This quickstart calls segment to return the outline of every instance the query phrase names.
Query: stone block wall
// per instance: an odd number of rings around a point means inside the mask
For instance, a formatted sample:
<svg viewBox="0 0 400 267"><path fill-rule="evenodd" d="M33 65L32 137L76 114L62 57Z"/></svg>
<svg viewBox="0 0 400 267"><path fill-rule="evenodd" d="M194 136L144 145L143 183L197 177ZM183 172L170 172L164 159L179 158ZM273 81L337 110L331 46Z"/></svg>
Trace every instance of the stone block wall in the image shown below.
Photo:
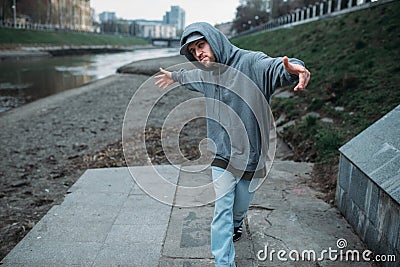
<svg viewBox="0 0 400 267"><path fill-rule="evenodd" d="M392 255L396 258L396 262L391 261L379 262L380 266L399 266L400 260L400 137L400 105L392 111L340 148L340 158L336 198L336 204L341 212L370 250L377 255Z"/></svg>

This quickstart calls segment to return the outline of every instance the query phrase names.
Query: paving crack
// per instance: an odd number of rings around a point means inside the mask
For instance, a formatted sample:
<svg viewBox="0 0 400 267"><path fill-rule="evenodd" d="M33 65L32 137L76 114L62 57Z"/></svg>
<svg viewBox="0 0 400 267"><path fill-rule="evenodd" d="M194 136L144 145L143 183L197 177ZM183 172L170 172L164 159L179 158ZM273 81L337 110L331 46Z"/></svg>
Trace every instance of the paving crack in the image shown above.
<svg viewBox="0 0 400 267"><path fill-rule="evenodd" d="M170 266L171 262L173 266L177 266L180 265L179 262L183 263L183 266L192 266L192 263L189 263L195 261L200 261L204 263L209 262L205 265L209 266L213 265L214 259L210 257L189 257L171 256L163 256L159 258L158 263L158 267L165 266Z"/></svg>
<svg viewBox="0 0 400 267"><path fill-rule="evenodd" d="M289 194L284 188L281 192L281 196L284 201L288 201L287 197L285 196Z"/></svg>
<svg viewBox="0 0 400 267"><path fill-rule="evenodd" d="M249 210L265 210L272 211L276 209L272 208L271 208L260 205L250 205Z"/></svg>
<svg viewBox="0 0 400 267"><path fill-rule="evenodd" d="M279 241L285 246L287 250L290 250L290 248L287 243L283 240L279 238L272 235L266 234L264 232L264 236L269 237L275 240Z"/></svg>
<svg viewBox="0 0 400 267"><path fill-rule="evenodd" d="M270 227L272 227L272 223L268 220L268 217L264 218L264 220L268 223Z"/></svg>
<svg viewBox="0 0 400 267"><path fill-rule="evenodd" d="M209 260L213 260L213 258L197 257L188 257L172 256L163 256L161 257L166 259L181 260L197 260L202 259Z"/></svg>

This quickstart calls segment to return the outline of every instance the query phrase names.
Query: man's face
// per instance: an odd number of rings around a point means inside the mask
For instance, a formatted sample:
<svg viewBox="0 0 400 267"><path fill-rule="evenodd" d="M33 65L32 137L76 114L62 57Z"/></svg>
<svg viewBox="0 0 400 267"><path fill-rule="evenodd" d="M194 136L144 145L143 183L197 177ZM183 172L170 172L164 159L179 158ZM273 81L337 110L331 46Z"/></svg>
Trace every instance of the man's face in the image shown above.
<svg viewBox="0 0 400 267"><path fill-rule="evenodd" d="M216 61L215 56L208 42L203 38L203 39L198 40L193 42L189 44L188 49L188 50L194 57L194 58L206 67L211 67Z"/></svg>

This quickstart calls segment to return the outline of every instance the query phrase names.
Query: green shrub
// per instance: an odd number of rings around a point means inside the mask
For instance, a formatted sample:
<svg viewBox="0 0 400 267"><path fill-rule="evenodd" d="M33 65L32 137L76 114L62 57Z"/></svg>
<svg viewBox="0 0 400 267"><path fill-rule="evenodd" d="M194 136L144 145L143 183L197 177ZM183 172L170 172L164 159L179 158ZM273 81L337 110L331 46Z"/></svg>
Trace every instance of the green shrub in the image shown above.
<svg viewBox="0 0 400 267"><path fill-rule="evenodd" d="M316 137L316 147L318 155L320 161L325 161L330 160L331 157L336 155L338 153L338 149L343 145L343 138L336 130L328 129L324 128L326 129L321 129L318 133Z"/></svg>

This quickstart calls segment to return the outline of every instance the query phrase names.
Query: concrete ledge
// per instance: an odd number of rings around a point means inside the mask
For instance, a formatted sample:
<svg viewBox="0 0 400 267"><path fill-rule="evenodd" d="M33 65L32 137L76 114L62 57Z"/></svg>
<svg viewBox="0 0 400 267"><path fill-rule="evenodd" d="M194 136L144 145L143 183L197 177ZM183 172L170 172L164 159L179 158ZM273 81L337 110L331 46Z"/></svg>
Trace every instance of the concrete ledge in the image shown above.
<svg viewBox="0 0 400 267"><path fill-rule="evenodd" d="M336 198L337 206L356 232L372 251L379 255L393 255L400 261L400 140L400 129L399 125L400 117L400 105L339 149L341 153ZM399 266L394 262L384 262L382 266Z"/></svg>
<svg viewBox="0 0 400 267"><path fill-rule="evenodd" d="M366 175L375 183L380 187L395 200L400 204L400 173L398 172L400 165L400 127L399 123L400 119L400 105L379 120L343 146L339 150L343 156L349 159L350 163L358 168L362 173Z"/></svg>

